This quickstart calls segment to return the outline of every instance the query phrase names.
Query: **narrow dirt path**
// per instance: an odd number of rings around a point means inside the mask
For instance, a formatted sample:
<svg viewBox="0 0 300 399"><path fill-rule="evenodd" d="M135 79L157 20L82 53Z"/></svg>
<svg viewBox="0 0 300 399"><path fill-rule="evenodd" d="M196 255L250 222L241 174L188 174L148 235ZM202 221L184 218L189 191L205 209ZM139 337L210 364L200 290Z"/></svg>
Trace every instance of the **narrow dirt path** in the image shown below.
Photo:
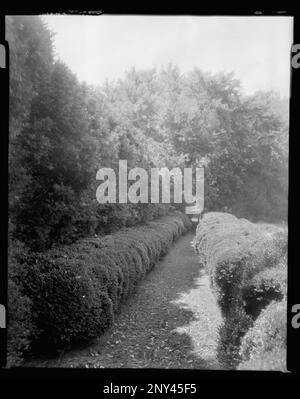
<svg viewBox="0 0 300 399"><path fill-rule="evenodd" d="M38 366L65 367L122 368L146 368L217 369L216 352L217 328L221 321L220 312L209 286L208 276L200 269L197 257L194 253L191 244L193 233L188 233L177 241L168 253L145 278L139 285L135 293L122 308L120 314L116 316L114 325L94 344L88 348L72 350L57 360L43 362Z"/></svg>

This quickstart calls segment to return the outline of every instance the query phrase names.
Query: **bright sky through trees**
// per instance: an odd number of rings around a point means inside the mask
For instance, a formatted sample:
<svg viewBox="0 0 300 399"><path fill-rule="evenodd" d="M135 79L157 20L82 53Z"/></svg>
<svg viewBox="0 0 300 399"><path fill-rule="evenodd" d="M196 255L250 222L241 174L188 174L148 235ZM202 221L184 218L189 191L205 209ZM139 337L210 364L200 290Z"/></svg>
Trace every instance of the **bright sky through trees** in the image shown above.
<svg viewBox="0 0 300 399"><path fill-rule="evenodd" d="M250 94L258 90L277 90L284 96L289 96L290 66L290 50L293 40L292 36L293 24L293 17L264 17L260 16L244 17L139 16L75 16L50 15L42 17L56 34L54 43L58 57L62 59L81 80L91 84L101 84L106 80L122 78L125 72L133 66L137 69L159 68L170 63L177 64L184 73L196 66L204 71L216 72L223 71L233 71L241 81L244 92Z"/></svg>

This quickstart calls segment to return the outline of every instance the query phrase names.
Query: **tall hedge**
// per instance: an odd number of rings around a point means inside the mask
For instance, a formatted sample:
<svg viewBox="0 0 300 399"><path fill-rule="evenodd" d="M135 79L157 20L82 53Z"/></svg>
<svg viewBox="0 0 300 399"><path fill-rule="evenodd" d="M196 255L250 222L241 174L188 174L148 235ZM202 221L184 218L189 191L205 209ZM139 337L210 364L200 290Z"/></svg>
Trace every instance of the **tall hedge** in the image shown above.
<svg viewBox="0 0 300 399"><path fill-rule="evenodd" d="M92 237L83 239L69 246L58 247L42 253L18 251L12 247L10 261L16 263L15 272L11 278L12 284L17 285L17 291L10 290L11 299L10 303L24 299L23 303L27 310L27 319L23 324L31 328L22 334L12 321L9 325L9 343L13 352L18 350L18 357L22 351L27 352L30 343L30 350L57 349L88 340L98 336L106 330L113 322L114 314L119 311L121 304L131 295L139 281L149 272L160 258L165 255L174 240L190 228L190 221L188 217L178 212L134 228L125 228L114 234L101 237Z"/></svg>
<svg viewBox="0 0 300 399"><path fill-rule="evenodd" d="M280 301L286 296L286 282L287 272L286 263L287 241L287 232L285 228L268 224L254 224L245 219L238 219L232 214L214 212L205 214L197 227L194 243L194 248L199 256L200 262L206 269L210 276L212 288L216 295L223 317L223 323L220 328L218 350L218 358L225 367L235 368L241 360L240 346L242 338L252 326L254 322L264 308L273 301Z"/></svg>

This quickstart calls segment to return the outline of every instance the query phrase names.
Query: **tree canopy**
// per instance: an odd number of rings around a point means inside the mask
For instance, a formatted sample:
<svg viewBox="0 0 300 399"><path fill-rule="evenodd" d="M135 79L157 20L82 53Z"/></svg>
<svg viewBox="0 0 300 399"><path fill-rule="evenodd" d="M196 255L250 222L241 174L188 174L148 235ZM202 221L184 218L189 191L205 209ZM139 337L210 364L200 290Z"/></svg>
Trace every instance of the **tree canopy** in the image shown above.
<svg viewBox="0 0 300 399"><path fill-rule="evenodd" d="M117 167L119 159L126 159L129 167L141 166L146 169L153 167L205 167L205 210L217 211L226 210L239 216L257 220L280 221L286 219L288 180L288 100L272 92L246 96L242 94L239 81L232 74L220 73L214 76L197 68L183 75L177 66L171 64L160 70L153 69L136 71L133 67L121 80L106 83L100 87L92 87L80 82L68 67L54 57L52 34L38 16L28 17L11 16L7 18L7 37L10 48L10 127L9 170L10 234L36 249L44 249L56 243L69 242L82 236L145 221L167 210L160 204L96 204L96 172L101 167Z"/></svg>

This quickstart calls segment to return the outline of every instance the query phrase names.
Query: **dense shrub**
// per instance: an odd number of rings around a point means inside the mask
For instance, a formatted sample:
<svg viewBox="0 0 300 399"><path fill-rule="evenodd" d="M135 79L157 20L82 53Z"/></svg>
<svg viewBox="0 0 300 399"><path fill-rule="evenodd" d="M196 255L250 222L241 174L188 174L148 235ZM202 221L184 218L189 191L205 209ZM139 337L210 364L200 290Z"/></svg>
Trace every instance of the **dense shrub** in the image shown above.
<svg viewBox="0 0 300 399"><path fill-rule="evenodd" d="M197 227L196 236L194 240L194 247L200 259L200 263L204 266L210 275L212 287L216 295L224 320L223 324L220 329L218 351L218 356L223 365L234 369L241 359L239 349L242 338L257 317L266 306L274 300L280 300L285 296L287 270L286 265L287 233L285 228L267 224L254 224L244 219L239 219L230 214L216 212L205 214Z"/></svg>
<svg viewBox="0 0 300 399"><path fill-rule="evenodd" d="M17 365L21 363L23 354L29 347L30 343L30 339L34 331L33 325L31 321L31 300L26 296L21 293L22 279L22 271L18 262L18 257L21 253L25 254L25 249L19 242L15 242L13 246L10 242L9 249L8 280L8 303L7 320L8 324L7 333L7 362L8 366L13 365Z"/></svg>
<svg viewBox="0 0 300 399"><path fill-rule="evenodd" d="M145 204L111 204L108 203L104 204L96 204L95 217L96 224L94 229L96 233L104 233L106 234L111 233L123 227L130 227L138 224L145 223L159 217L167 215L173 207L168 204L153 204L149 203Z"/></svg>
<svg viewBox="0 0 300 399"><path fill-rule="evenodd" d="M235 368L241 360L241 357L239 351L242 336L247 332L252 325L252 318L243 311L239 309L236 311L234 311L225 318L224 323L220 326L219 331L219 336L217 350L217 357L220 363L221 364L226 366L231 369Z"/></svg>
<svg viewBox="0 0 300 399"><path fill-rule="evenodd" d="M282 299L286 293L287 287L287 271L283 264L282 266L276 267L269 269L264 270L253 277L253 279L243 289L243 298L245 302L245 308L247 313L252 315L255 319L260 313L261 309L265 308L273 299L278 301Z"/></svg>
<svg viewBox="0 0 300 399"><path fill-rule="evenodd" d="M281 371L286 372L286 349L278 349L274 348L274 349L263 354L263 356L255 359L251 359L247 361L240 363L237 370L249 370L272 371Z"/></svg>
<svg viewBox="0 0 300 399"><path fill-rule="evenodd" d="M28 297L21 294L18 285L13 280L9 280L8 283L9 296L8 307L8 314L7 314L9 326L7 333L8 344L7 345L7 362L8 366L13 365L15 366L21 364L23 353L29 348L32 325L30 319L30 309L31 302Z"/></svg>
<svg viewBox="0 0 300 399"><path fill-rule="evenodd" d="M28 257L23 265L25 272L25 280L23 284L24 291L32 301L32 319L39 332L34 345L41 344L56 347L76 341L79 336L89 338L99 334L107 328L112 321L112 303L107 294L96 279L92 279L88 267L83 260L73 258L71 254L69 258L63 256L53 259L50 251L45 254L34 254Z"/></svg>
<svg viewBox="0 0 300 399"><path fill-rule="evenodd" d="M94 338L99 335L113 323L113 314L119 310L120 306L133 291L141 279L167 251L174 240L190 228L190 222L187 216L177 212L173 214L135 228L124 228L114 234L101 237L94 237L82 239L72 245L54 248L42 253L19 253L18 262L22 277L21 291L31 301L31 318L35 332L31 346L31 350L55 349ZM13 335L12 339L19 339Z"/></svg>
<svg viewBox="0 0 300 399"><path fill-rule="evenodd" d="M287 305L286 300L282 300L281 302L275 301L268 305L258 317L253 326L242 339L240 350L240 355L242 359L242 363L239 365L239 369L253 369L276 370L286 371L286 351Z"/></svg>

